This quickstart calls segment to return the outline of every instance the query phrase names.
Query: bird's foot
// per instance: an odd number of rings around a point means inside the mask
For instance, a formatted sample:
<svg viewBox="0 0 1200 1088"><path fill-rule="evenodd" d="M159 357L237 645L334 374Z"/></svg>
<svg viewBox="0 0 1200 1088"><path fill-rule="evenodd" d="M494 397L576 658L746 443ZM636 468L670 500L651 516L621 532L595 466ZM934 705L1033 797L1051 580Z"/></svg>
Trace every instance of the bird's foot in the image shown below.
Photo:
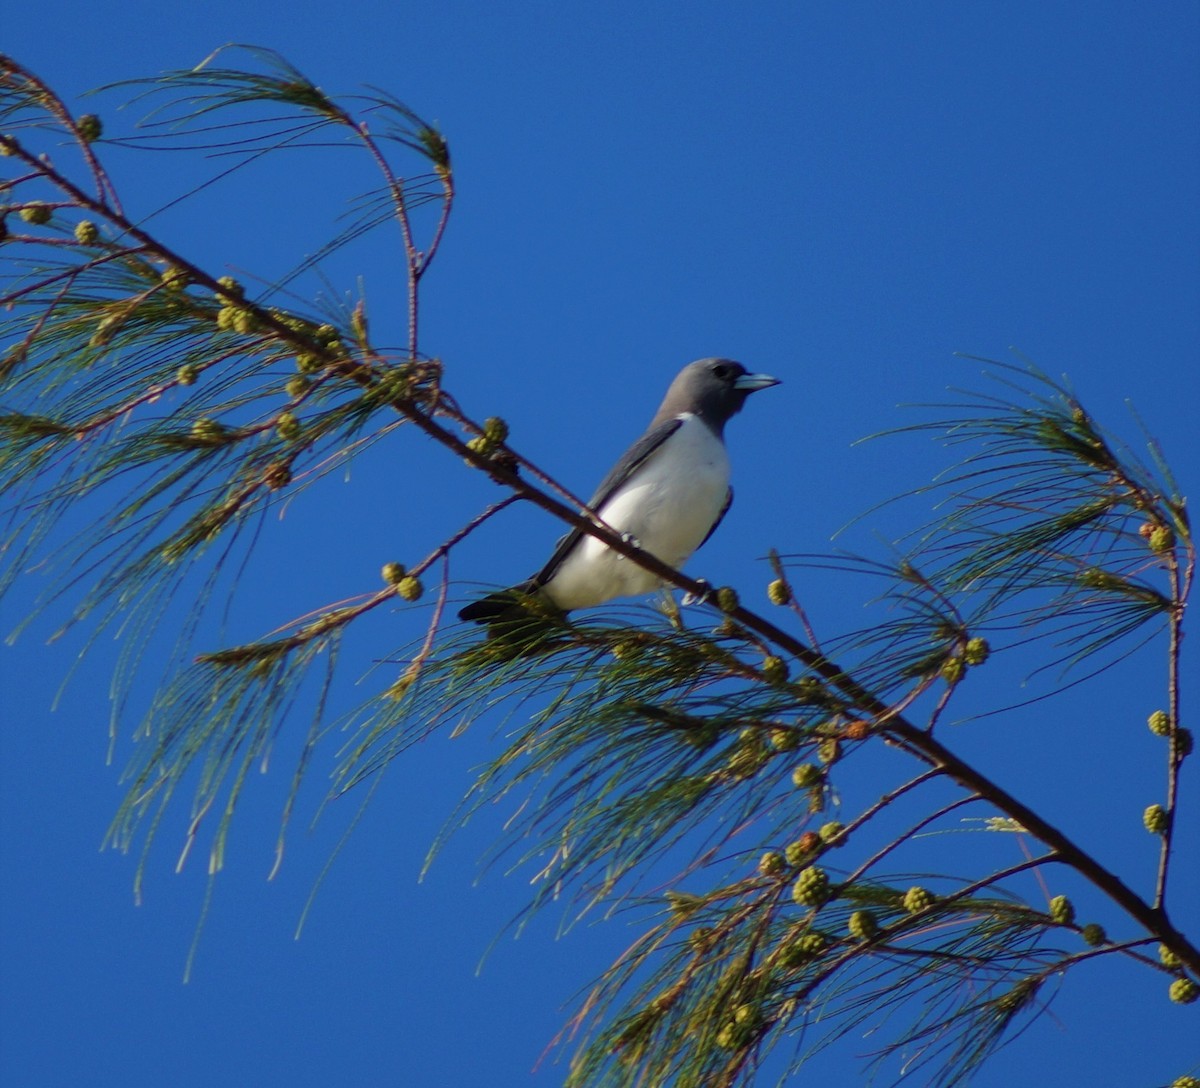
<svg viewBox="0 0 1200 1088"><path fill-rule="evenodd" d="M712 597L713 591L712 585L703 578L697 581L700 588L698 592L689 591L683 596L681 604L685 607L706 603Z"/></svg>

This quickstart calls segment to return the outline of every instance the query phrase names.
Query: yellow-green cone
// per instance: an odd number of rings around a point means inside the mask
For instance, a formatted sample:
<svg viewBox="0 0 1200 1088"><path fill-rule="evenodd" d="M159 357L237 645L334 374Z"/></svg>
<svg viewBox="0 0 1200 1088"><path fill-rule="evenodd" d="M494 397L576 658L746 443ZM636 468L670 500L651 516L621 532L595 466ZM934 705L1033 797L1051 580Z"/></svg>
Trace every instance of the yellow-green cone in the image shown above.
<svg viewBox="0 0 1200 1088"><path fill-rule="evenodd" d="M1151 550L1157 554L1161 554L1169 551L1174 547L1175 541L1174 533L1170 527L1165 525L1159 525L1154 527L1148 536L1148 542Z"/></svg>
<svg viewBox="0 0 1200 1088"><path fill-rule="evenodd" d="M1086 944L1090 946L1095 947L1105 944L1108 940L1105 931L1102 926L1096 923L1089 923L1082 927L1081 935Z"/></svg>
<svg viewBox="0 0 1200 1088"><path fill-rule="evenodd" d="M842 838L844 830L844 824L836 820L830 821L821 826L818 832L821 842L827 845L844 845Z"/></svg>
<svg viewBox="0 0 1200 1088"><path fill-rule="evenodd" d="M780 657L771 654L763 660L762 667L763 676L769 684L777 685L785 683L788 678L788 668L786 662Z"/></svg>
<svg viewBox="0 0 1200 1088"><path fill-rule="evenodd" d="M1166 832L1169 824L1168 814L1160 804L1152 804L1145 809L1143 816L1143 822L1146 830L1153 834L1162 834Z"/></svg>
<svg viewBox="0 0 1200 1088"><path fill-rule="evenodd" d="M767 591L767 595L770 602L775 605L780 606L788 604L791 599L791 595L790 590L786 582L781 579L777 579L768 584Z"/></svg>
<svg viewBox="0 0 1200 1088"><path fill-rule="evenodd" d="M19 215L22 220L33 225L43 225L52 219L52 209L43 202L32 202L21 209Z"/></svg>
<svg viewBox="0 0 1200 1088"><path fill-rule="evenodd" d="M860 910L852 913L848 920L848 932L855 938L862 941L870 940L878 934L879 930L878 922L874 914L867 910Z"/></svg>
<svg viewBox="0 0 1200 1088"><path fill-rule="evenodd" d="M953 685L959 682L967 669L963 659L955 657L945 661L941 667L940 672L941 677L949 684Z"/></svg>
<svg viewBox="0 0 1200 1088"><path fill-rule="evenodd" d="M819 837L815 833L808 832L786 846L784 856L787 863L795 868L801 866L821 845Z"/></svg>
<svg viewBox="0 0 1200 1088"><path fill-rule="evenodd" d="M818 958L826 951L829 945L829 938L819 930L810 930L789 944L783 954L783 960L786 966L793 967L801 966Z"/></svg>
<svg viewBox="0 0 1200 1088"><path fill-rule="evenodd" d="M1169 989L1169 996L1172 1001L1179 1004L1190 1004L1196 1001L1200 994L1200 988L1190 978L1179 978L1172 983Z"/></svg>
<svg viewBox="0 0 1200 1088"><path fill-rule="evenodd" d="M967 665L972 666L982 665L990 655L990 646L986 639L979 636L968 640L964 649L963 658Z"/></svg>
<svg viewBox="0 0 1200 1088"><path fill-rule="evenodd" d="M275 430L280 439L287 442L295 441L300 437L302 428L299 420L291 412L283 412L276 418Z"/></svg>
<svg viewBox="0 0 1200 1088"><path fill-rule="evenodd" d="M1181 965L1181 959L1171 950L1167 946L1160 944L1158 947L1158 953L1160 961L1165 967L1172 969L1178 969Z"/></svg>
<svg viewBox="0 0 1200 1088"><path fill-rule="evenodd" d="M418 578L408 575L401 579L396 586L396 591L399 596L406 601L413 602L419 599L423 593L423 587Z"/></svg>
<svg viewBox="0 0 1200 1088"><path fill-rule="evenodd" d="M800 743L800 735L798 731L781 727L770 730L768 737L771 747L778 751L787 751L795 749Z"/></svg>
<svg viewBox="0 0 1200 1088"><path fill-rule="evenodd" d="M719 609L723 612L729 613L735 611L739 606L739 600L737 592L731 587L727 586L723 586L717 589L715 596L715 601Z"/></svg>
<svg viewBox="0 0 1200 1088"><path fill-rule="evenodd" d="M798 788L808 788L818 784L822 778L822 771L814 765L809 763L804 763L797 766L792 773L793 784Z"/></svg>
<svg viewBox="0 0 1200 1088"><path fill-rule="evenodd" d="M935 897L925 888L915 885L906 892L903 901L904 909L911 914L918 913L932 905Z"/></svg>
<svg viewBox="0 0 1200 1088"><path fill-rule="evenodd" d="M830 881L824 870L815 866L811 866L801 871L793 886L792 897L797 904L810 907L820 907L830 898Z"/></svg>
<svg viewBox="0 0 1200 1088"><path fill-rule="evenodd" d="M1062 925L1069 925L1073 923L1075 916L1074 907L1066 896L1059 895L1051 899L1049 906L1049 914L1053 921Z"/></svg>
<svg viewBox="0 0 1200 1088"><path fill-rule="evenodd" d="M94 114L84 114L79 117L76 124L80 137L85 141L90 143L100 138L102 131L102 124L98 116Z"/></svg>
<svg viewBox="0 0 1200 1088"><path fill-rule="evenodd" d="M761 856L758 865L758 872L764 876L770 876L777 875L785 869L786 865L784 856L777 851L768 851Z"/></svg>

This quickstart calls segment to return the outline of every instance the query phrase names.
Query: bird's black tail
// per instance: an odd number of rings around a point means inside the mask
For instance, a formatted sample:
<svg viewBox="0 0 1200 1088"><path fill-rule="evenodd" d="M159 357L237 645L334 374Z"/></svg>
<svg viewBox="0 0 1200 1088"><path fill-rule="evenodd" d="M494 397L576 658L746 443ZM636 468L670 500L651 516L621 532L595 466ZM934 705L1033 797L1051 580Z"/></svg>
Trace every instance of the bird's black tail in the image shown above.
<svg viewBox="0 0 1200 1088"><path fill-rule="evenodd" d="M461 620L487 625L487 645L494 651L501 650L506 657L522 657L547 651L561 644L567 613L557 608L538 593L536 583L532 581L487 595L465 606L458 614Z"/></svg>
<svg viewBox="0 0 1200 1088"><path fill-rule="evenodd" d="M458 615L461 620L489 625L513 617L523 615L528 616L529 612L521 603L528 595L529 589L523 585L489 594L474 601L459 610Z"/></svg>
<svg viewBox="0 0 1200 1088"><path fill-rule="evenodd" d="M534 578L526 582L489 594L470 603L459 610L458 615L461 620L489 625L504 624L518 625L532 622L549 623L559 623L568 614L555 606L538 591L540 585Z"/></svg>

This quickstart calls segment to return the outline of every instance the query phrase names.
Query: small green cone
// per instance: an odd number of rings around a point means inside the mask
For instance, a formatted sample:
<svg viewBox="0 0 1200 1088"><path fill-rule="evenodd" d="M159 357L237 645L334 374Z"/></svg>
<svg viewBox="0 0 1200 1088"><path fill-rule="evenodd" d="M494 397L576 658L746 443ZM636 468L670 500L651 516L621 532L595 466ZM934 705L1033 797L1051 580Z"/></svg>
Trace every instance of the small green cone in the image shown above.
<svg viewBox="0 0 1200 1088"><path fill-rule="evenodd" d="M793 784L798 788L809 788L818 784L822 778L822 771L813 764L804 763L797 766L792 773Z"/></svg>
<svg viewBox="0 0 1200 1088"><path fill-rule="evenodd" d="M829 948L829 938L819 930L809 930L788 945L783 954L783 963L789 967L798 967L817 959Z"/></svg>
<svg viewBox="0 0 1200 1088"><path fill-rule="evenodd" d="M814 958L818 957L826 951L830 944L829 938L824 932L817 930L812 930L799 940L798 945L808 955Z"/></svg>
<svg viewBox="0 0 1200 1088"><path fill-rule="evenodd" d="M734 1022L740 1025L754 1027L761 1023L761 1011L757 1005L746 1003L737 1007L734 1014Z"/></svg>
<svg viewBox="0 0 1200 1088"><path fill-rule="evenodd" d="M773 604L779 606L788 604L791 600L791 592L786 582L781 579L776 579L769 583L767 590L768 601Z"/></svg>
<svg viewBox="0 0 1200 1088"><path fill-rule="evenodd" d="M1088 923L1082 927L1081 935L1086 944L1093 947L1101 946L1107 942L1107 936L1102 926L1096 923Z"/></svg>
<svg viewBox="0 0 1200 1088"><path fill-rule="evenodd" d="M760 857L757 868L760 875L767 876L777 875L785 870L786 864L784 856L777 851L767 851Z"/></svg>
<svg viewBox="0 0 1200 1088"><path fill-rule="evenodd" d="M416 602L423 594L423 587L418 578L407 574L396 585L396 593L407 602Z"/></svg>
<svg viewBox="0 0 1200 1088"><path fill-rule="evenodd" d="M918 886L914 886L907 891L903 899L904 909L911 914L915 914L930 907L934 901L934 896L925 888Z"/></svg>
<svg viewBox="0 0 1200 1088"><path fill-rule="evenodd" d="M467 449L483 457L487 456L495 449L495 442L485 434L481 434L470 438L466 443Z"/></svg>
<svg viewBox="0 0 1200 1088"><path fill-rule="evenodd" d="M816 704L825 700L828 694L826 687L820 680L813 676L803 676L796 683L797 692L801 701L806 704Z"/></svg>
<svg viewBox="0 0 1200 1088"><path fill-rule="evenodd" d="M276 433L281 440L287 442L294 442L300 437L302 429L300 421L291 412L283 412L277 417L275 425Z"/></svg>
<svg viewBox="0 0 1200 1088"><path fill-rule="evenodd" d="M1161 944L1158 947L1158 953L1160 961L1165 967L1172 969L1178 969L1181 965L1181 961L1179 957L1165 945Z"/></svg>
<svg viewBox="0 0 1200 1088"><path fill-rule="evenodd" d="M1169 996L1172 1001L1179 1004L1193 1004L1200 995L1200 987L1189 978L1180 978L1171 983L1169 990Z"/></svg>
<svg viewBox="0 0 1200 1088"><path fill-rule="evenodd" d="M718 608L723 612L730 613L736 610L739 606L739 600L737 592L732 587L726 586L722 586L716 590L715 599Z"/></svg>
<svg viewBox="0 0 1200 1088"><path fill-rule="evenodd" d="M1171 527L1164 525L1158 525L1153 528L1148 537L1148 543L1151 550L1158 555L1171 551L1175 543L1175 537Z"/></svg>
<svg viewBox="0 0 1200 1088"><path fill-rule="evenodd" d="M818 832L819 837L822 843L826 845L835 845L840 846L846 844L843 837L844 829L844 824L836 820L830 821L821 826Z"/></svg>
<svg viewBox="0 0 1200 1088"><path fill-rule="evenodd" d="M241 302L244 297L244 288L235 278L228 276L222 276L217 281L218 285L222 288L225 294L218 294L215 296L218 302L225 303L229 297Z"/></svg>
<svg viewBox="0 0 1200 1088"><path fill-rule="evenodd" d="M819 836L812 832L806 832L798 839L788 844L785 849L784 856L787 864L797 868L804 864L814 852L818 850L821 844Z"/></svg>
<svg viewBox="0 0 1200 1088"><path fill-rule="evenodd" d="M829 899L831 892L829 878L822 868L811 866L801 871L793 886L792 897L797 904L810 907L819 907Z"/></svg>
<svg viewBox="0 0 1200 1088"><path fill-rule="evenodd" d="M772 685L781 685L787 682L788 676L788 668L786 662L780 657L771 654L764 659L761 668L765 680Z"/></svg>
<svg viewBox="0 0 1200 1088"><path fill-rule="evenodd" d="M1145 809L1143 816L1143 822L1147 831L1153 834L1164 834L1169 826L1169 819L1166 810L1159 804L1152 804Z"/></svg>
<svg viewBox="0 0 1200 1088"><path fill-rule="evenodd" d="M986 639L979 637L975 637L968 640L964 649L963 659L967 665L972 666L982 665L990 655L990 646Z"/></svg>
<svg viewBox="0 0 1200 1088"><path fill-rule="evenodd" d="M779 727L771 730L768 735L768 740L772 748L778 751L791 751L800 745L800 734L795 730L787 728Z"/></svg>
<svg viewBox="0 0 1200 1088"><path fill-rule="evenodd" d="M102 124L100 118L94 114L84 114L79 117L76 123L80 137L86 142L90 143L100 138L102 134Z"/></svg>
<svg viewBox="0 0 1200 1088"><path fill-rule="evenodd" d="M489 417L484 422L482 430L484 435L491 440L494 445L506 441L509 435L509 426L501 417Z"/></svg>
<svg viewBox="0 0 1200 1088"><path fill-rule="evenodd" d="M33 225L43 225L49 222L52 217L52 210L47 204L40 202L32 202L21 209L19 215L22 220Z"/></svg>
<svg viewBox="0 0 1200 1088"><path fill-rule="evenodd" d="M167 290L180 291L187 287L189 281L188 274L182 268L170 267L163 271L160 277L160 282Z"/></svg>
<svg viewBox="0 0 1200 1088"><path fill-rule="evenodd" d="M962 658L954 657L945 661L941 667L940 672L941 677L951 686L957 684L962 678L966 670L966 665Z"/></svg>
<svg viewBox="0 0 1200 1088"><path fill-rule="evenodd" d="M1074 907L1066 896L1059 895L1051 899L1049 906L1049 915L1054 922L1061 925L1069 925L1073 923L1075 918Z"/></svg>
<svg viewBox="0 0 1200 1088"><path fill-rule="evenodd" d="M852 913L848 920L848 932L855 938L861 941L867 941L875 937L879 931L879 927L876 917L870 910L860 910Z"/></svg>

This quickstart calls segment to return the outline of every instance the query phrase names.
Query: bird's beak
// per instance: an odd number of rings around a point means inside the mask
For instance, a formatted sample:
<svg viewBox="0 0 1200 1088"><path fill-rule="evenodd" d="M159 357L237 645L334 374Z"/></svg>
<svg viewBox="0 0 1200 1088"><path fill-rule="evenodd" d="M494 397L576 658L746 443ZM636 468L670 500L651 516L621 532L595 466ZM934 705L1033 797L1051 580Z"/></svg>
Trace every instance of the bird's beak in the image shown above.
<svg viewBox="0 0 1200 1088"><path fill-rule="evenodd" d="M780 384L780 380L772 376L764 374L751 374L742 375L734 381L734 389L748 393L771 387Z"/></svg>

